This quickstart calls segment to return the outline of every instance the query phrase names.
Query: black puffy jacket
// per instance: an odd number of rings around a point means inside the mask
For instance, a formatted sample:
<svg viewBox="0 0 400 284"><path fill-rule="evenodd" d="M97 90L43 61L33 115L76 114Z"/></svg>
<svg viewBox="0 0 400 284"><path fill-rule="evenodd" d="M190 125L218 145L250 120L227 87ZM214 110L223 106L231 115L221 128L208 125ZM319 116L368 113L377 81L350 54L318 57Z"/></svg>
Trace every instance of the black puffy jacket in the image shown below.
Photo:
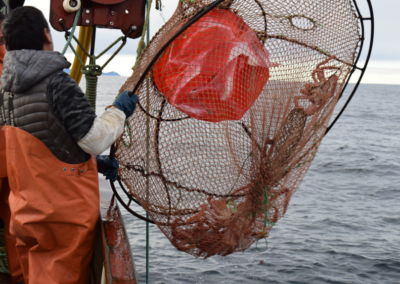
<svg viewBox="0 0 400 284"><path fill-rule="evenodd" d="M0 90L0 125L13 125L31 134L43 142L59 160L66 163L75 164L87 161L91 156L86 153L76 143L85 136L91 128L96 117L95 112L87 100L83 92L71 77L62 70L66 68L70 68L70 64L63 55L57 52L28 50L19 50L6 53L4 60L4 68L1 80L2 86Z"/></svg>

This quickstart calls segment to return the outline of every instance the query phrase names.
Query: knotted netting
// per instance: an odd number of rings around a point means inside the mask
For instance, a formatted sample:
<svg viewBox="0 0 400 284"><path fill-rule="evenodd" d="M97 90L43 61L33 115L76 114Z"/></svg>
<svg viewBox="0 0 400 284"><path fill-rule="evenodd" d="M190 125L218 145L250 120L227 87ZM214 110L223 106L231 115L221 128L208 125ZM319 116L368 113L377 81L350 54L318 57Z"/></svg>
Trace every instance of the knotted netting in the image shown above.
<svg viewBox="0 0 400 284"><path fill-rule="evenodd" d="M138 108L128 120L125 132L118 142L116 156L120 164L119 176L131 195L140 203L152 219L177 249L199 257L207 258L213 255L226 255L249 248L253 243L268 236L271 229L286 212L291 197L299 186L316 154L346 79L353 67L360 38L357 18L350 0L282 0L278 1L256 0L225 0L196 21L174 40L174 35L200 12L216 2L209 0L181 0L175 13L153 38L140 57L132 75L121 90L135 90L140 100Z"/></svg>

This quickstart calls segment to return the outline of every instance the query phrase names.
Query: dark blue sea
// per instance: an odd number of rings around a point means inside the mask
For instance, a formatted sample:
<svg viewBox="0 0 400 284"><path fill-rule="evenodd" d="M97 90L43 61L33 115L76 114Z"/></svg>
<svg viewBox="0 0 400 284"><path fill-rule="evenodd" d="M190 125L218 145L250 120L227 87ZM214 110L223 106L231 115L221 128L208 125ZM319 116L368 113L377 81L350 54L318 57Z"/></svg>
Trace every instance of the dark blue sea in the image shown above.
<svg viewBox="0 0 400 284"><path fill-rule="evenodd" d="M345 113L328 135L324 139L315 160L302 184L291 200L287 213L272 230L268 239L268 250L262 253L258 252L254 245L244 253L238 253L225 257L214 256L204 261L176 250L154 224L150 226L150 283L346 283L400 283L400 85L361 85ZM145 224L122 209L140 282L146 284L145 258L146 246ZM105 106L112 102L118 89L127 78L121 77L101 77L100 81L98 114L102 113Z"/></svg>

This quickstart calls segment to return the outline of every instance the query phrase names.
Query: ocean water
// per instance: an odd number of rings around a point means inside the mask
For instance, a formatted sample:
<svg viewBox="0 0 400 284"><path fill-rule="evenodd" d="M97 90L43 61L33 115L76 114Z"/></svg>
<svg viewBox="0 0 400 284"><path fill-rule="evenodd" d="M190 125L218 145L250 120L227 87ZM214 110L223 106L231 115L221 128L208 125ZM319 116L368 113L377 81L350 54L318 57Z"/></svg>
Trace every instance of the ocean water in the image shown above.
<svg viewBox="0 0 400 284"><path fill-rule="evenodd" d="M257 252L254 245L244 253L238 253L224 257L215 256L205 260L197 259L185 253L177 251L155 225L150 225L150 283L354 283L400 283L400 85L361 85L345 113L328 135L324 139L315 160L302 184L291 200L287 213L271 231L268 241L268 250L262 253ZM122 209L140 283L145 283L146 274L145 269L145 223ZM102 113L105 106L111 103L120 87L127 78L121 77L101 77L99 84L98 114ZM143 213L138 207L134 209Z"/></svg>

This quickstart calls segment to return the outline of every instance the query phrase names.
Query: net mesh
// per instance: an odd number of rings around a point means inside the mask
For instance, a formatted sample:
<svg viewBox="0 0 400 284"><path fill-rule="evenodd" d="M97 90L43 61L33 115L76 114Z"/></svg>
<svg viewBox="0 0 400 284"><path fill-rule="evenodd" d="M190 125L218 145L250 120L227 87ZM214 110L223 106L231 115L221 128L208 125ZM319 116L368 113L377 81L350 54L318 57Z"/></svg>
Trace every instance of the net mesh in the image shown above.
<svg viewBox="0 0 400 284"><path fill-rule="evenodd" d="M267 237L274 224L285 214L291 197L299 186L316 154L346 79L353 67L360 39L358 20L350 0L283 0L277 1L255 0L233 0L224 2L191 26L169 45L148 73L136 92L140 100L140 106L127 122L126 130L117 143L117 158L120 164L119 174L122 181L160 229L177 249L202 258L218 255L226 255L249 248L254 242ZM211 4L210 0L181 0L175 13L153 38L141 56L132 75L121 90L133 90L146 68L169 39L197 12Z"/></svg>

